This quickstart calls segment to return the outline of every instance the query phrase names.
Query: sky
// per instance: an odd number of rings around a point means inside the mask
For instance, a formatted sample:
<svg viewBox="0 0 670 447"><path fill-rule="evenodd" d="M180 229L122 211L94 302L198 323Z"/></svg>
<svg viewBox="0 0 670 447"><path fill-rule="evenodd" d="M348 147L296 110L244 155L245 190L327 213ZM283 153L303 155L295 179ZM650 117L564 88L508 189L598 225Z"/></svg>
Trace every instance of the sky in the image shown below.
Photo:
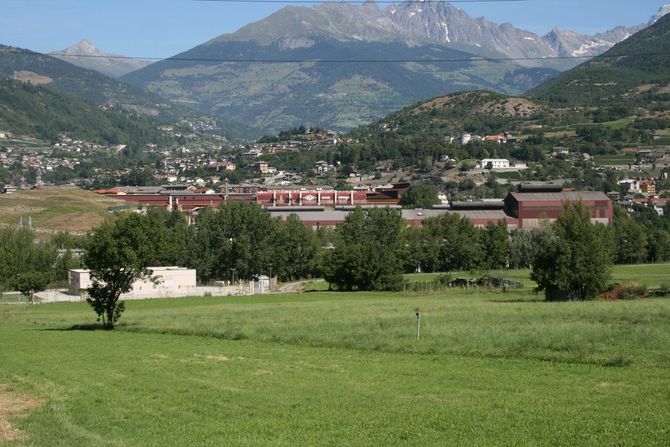
<svg viewBox="0 0 670 447"><path fill-rule="evenodd" d="M259 20L292 3L279 3L275 0L263 3L242 3L231 1L171 0L0 0L0 44L9 45L44 52L64 49L82 39L87 39L104 52L136 57L165 58L189 49L222 34L230 33L249 23ZM630 26L647 22L658 10L665 0L527 0L523 1L483 2L459 2L454 4L474 17L484 17L498 23L508 22L517 27L543 35L554 27L573 30L583 34L591 34L621 25Z"/></svg>

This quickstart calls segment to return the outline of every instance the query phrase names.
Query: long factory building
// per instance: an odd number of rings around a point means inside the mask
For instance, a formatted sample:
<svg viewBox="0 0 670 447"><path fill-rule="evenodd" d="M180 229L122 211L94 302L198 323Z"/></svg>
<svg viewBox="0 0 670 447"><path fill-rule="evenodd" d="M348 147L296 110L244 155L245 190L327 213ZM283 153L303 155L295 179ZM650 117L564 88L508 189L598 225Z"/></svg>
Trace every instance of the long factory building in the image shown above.
<svg viewBox="0 0 670 447"><path fill-rule="evenodd" d="M199 209L207 207L215 208L227 201L241 201L259 204L274 216L286 220L291 213L297 215L305 225L315 228L336 226L344 221L347 215L357 206L365 208L382 206L400 209L399 203L402 195L409 185L405 183L371 190L337 191L331 188L294 188L280 187L274 188L257 185L234 185L225 187L225 191L218 193L204 193L173 186L159 187L118 188L95 191L109 197L144 206L153 206L195 214ZM420 226L424 219L450 213L470 219L474 225L482 227L490 223L505 222L509 230L535 228L544 220L552 221L561 215L565 203L580 201L590 208L593 222L611 223L613 216L613 203L605 193L593 191L565 191L557 184L521 184L518 192L511 192L503 199L463 202L453 202L448 205L440 205L430 209L402 209L401 214L409 226Z"/></svg>

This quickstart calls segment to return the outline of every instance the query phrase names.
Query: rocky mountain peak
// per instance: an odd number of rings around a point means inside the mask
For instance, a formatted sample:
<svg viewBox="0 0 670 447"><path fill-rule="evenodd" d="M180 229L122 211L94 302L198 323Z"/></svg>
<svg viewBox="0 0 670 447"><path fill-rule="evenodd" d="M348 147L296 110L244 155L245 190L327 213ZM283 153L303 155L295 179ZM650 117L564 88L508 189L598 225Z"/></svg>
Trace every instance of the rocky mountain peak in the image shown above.
<svg viewBox="0 0 670 447"><path fill-rule="evenodd" d="M117 55L104 53L96 47L89 40L83 39L73 45L61 51L56 51L49 53L50 55L83 68L97 71L105 75L113 78L117 78L130 72L147 66L150 62L145 60L125 58Z"/></svg>
<svg viewBox="0 0 670 447"><path fill-rule="evenodd" d="M71 46L57 53L60 53L70 55L102 55L103 53L97 48L88 40L83 39Z"/></svg>
<svg viewBox="0 0 670 447"><path fill-rule="evenodd" d="M662 5L659 9L658 13L651 18L649 22L649 26L655 23L664 16L670 13L670 3Z"/></svg>

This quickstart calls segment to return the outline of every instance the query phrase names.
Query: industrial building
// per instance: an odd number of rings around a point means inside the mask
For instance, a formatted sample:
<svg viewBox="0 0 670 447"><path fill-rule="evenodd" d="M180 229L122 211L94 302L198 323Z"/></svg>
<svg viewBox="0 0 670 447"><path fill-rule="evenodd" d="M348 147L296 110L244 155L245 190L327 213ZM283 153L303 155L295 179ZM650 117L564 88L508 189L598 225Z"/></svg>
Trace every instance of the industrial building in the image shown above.
<svg viewBox="0 0 670 447"><path fill-rule="evenodd" d="M587 191L561 191L559 192L510 192L504 200L504 208L505 214L517 220L519 229L529 229L536 228L543 221L547 220L552 221L562 215L565 202L582 202L591 212L592 222L611 223L613 216L613 204L609 197L603 192Z"/></svg>
<svg viewBox="0 0 670 447"><path fill-rule="evenodd" d="M182 267L148 267L152 277L156 280L155 282L148 278L135 281L131 291L121 296L122 299L160 298L192 296L196 295L196 270ZM68 274L68 294L73 295L80 296L86 293L86 289L92 286L92 281L90 275L90 271L86 269L71 269Z"/></svg>
<svg viewBox="0 0 670 447"><path fill-rule="evenodd" d="M263 207L326 206L332 207L339 206L398 205L405 190L409 187L409 182L379 187L369 190L338 191L331 187L301 187L279 186L273 187L255 184L225 185L219 193L208 193L196 192L168 185L161 187L119 187L95 192L112 198L143 206L152 206L185 212L192 212L204 207L216 208L226 201L240 201L258 204Z"/></svg>
<svg viewBox="0 0 670 447"><path fill-rule="evenodd" d="M241 201L258 204L277 217L285 220L293 213L306 225L313 228L334 227L344 222L349 212L359 205L363 208L381 206L400 209L399 203L409 184L403 183L369 190L337 191L330 187L270 187L259 185L225 185L223 192L206 194L177 189L173 187L145 188L118 188L98 192L115 198L145 206L153 206L186 212L193 212L206 207L216 208L226 201ZM593 222L611 223L613 216L613 207L611 199L605 193L593 191L564 191L560 183L530 183L519 184L519 192L511 192L503 199L462 202L452 202L449 206L438 205L431 209L402 210L403 217L410 226L420 226L424 219L450 213L470 219L475 226L483 227L490 223L505 222L509 230L535 228L543 221L553 221L563 213L564 203L580 201L590 208Z"/></svg>

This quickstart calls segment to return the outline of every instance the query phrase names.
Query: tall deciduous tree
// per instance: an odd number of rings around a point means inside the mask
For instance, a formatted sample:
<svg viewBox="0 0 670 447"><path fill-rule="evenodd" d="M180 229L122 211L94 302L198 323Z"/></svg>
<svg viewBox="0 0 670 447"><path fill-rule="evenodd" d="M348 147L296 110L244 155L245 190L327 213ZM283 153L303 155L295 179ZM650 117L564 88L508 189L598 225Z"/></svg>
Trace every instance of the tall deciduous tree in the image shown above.
<svg viewBox="0 0 670 447"><path fill-rule="evenodd" d="M33 289L23 289L27 282L34 283L36 278L40 277L40 284L44 283L43 288L54 279L54 267L57 262L57 255L55 247L49 241L36 241L33 232L25 228L7 228L0 230L0 281L6 289L23 290L35 290Z"/></svg>
<svg viewBox="0 0 670 447"><path fill-rule="evenodd" d="M193 263L203 279L232 277L234 271L235 279L251 279L258 274L269 272L270 266L274 266L278 271L282 271L281 258L276 253L283 248L279 243L281 222L273 218L258 205L239 202L226 202L216 211L206 210L199 215L197 233L194 239L194 249L201 259Z"/></svg>
<svg viewBox="0 0 670 447"><path fill-rule="evenodd" d="M483 254L480 243L481 230L475 227L469 219L461 217L455 214L446 214L436 218L440 227L441 243L441 249L440 256L442 260L442 271L459 270L471 270L479 268L482 262Z"/></svg>
<svg viewBox="0 0 670 447"><path fill-rule="evenodd" d="M508 264L509 259L510 243L505 221L497 223L488 223L486 226L482 235L482 246L483 254L482 267L489 269L500 269L505 268Z"/></svg>
<svg viewBox="0 0 670 447"><path fill-rule="evenodd" d="M543 250L545 246L549 243L552 238L552 231L549 222L531 230L516 230L511 233L510 238L510 266L513 268L527 268L532 266L533 262L539 251Z"/></svg>
<svg viewBox="0 0 670 447"><path fill-rule="evenodd" d="M404 194L400 203L404 208L430 208L435 204L439 203L436 186L431 183L427 182L419 182L411 185Z"/></svg>
<svg viewBox="0 0 670 447"><path fill-rule="evenodd" d="M87 301L95 311L105 328L113 329L125 308L123 302L119 302L120 295L131 290L135 281L139 279L150 277L150 272L146 267L159 264L165 248L166 239L162 235L164 227L158 227L160 220L154 215L142 215L130 213L113 220L108 220L90 234L83 262L90 271L92 285L88 290L89 297Z"/></svg>
<svg viewBox="0 0 670 447"><path fill-rule="evenodd" d="M279 227L280 232L279 236L278 247L284 247L281 251L276 253L273 263L270 267L283 279L291 280L308 277L313 275L318 271L318 267L317 261L319 249L319 242L316 233L310 228L304 225L296 215L292 214L287 219L285 225Z"/></svg>
<svg viewBox="0 0 670 447"><path fill-rule="evenodd" d="M326 261L325 272L325 279L340 290L389 290L398 289L402 283L402 255L404 248L404 234L405 224L399 212L391 209L371 209L366 211L357 208L347 216L345 223L338 228L338 236L335 248Z"/></svg>
<svg viewBox="0 0 670 447"><path fill-rule="evenodd" d="M645 229L643 225L635 221L623 210L617 207L616 210L613 225L613 230L616 248L615 255L615 259L616 263L625 264L633 264L642 262L646 259L648 243Z"/></svg>
<svg viewBox="0 0 670 447"><path fill-rule="evenodd" d="M610 233L604 225L591 223L589 210L581 203L567 203L564 207L564 214L556 220L552 226L554 236L544 249L538 252L533 264L531 278L538 283L537 289L544 291L548 300L563 299L572 299L583 300L591 298L606 288L611 272L612 255L611 250Z"/></svg>

